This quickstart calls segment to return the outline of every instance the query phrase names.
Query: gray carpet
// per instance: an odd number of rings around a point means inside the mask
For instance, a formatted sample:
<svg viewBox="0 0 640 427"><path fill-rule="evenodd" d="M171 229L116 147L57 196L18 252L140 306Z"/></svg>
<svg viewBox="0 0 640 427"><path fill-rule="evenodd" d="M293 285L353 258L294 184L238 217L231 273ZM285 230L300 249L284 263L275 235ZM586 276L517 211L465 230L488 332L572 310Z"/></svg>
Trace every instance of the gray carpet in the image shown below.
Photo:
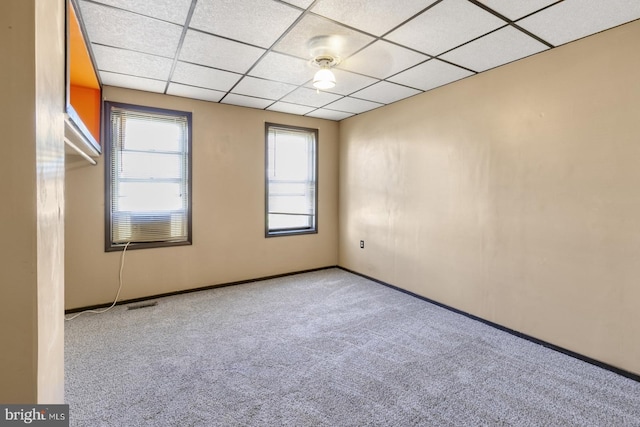
<svg viewBox="0 0 640 427"><path fill-rule="evenodd" d="M102 315L88 314L66 323L66 395L72 426L531 426L640 426L640 383L583 362L341 270L329 269L305 274L158 299L157 306L133 310L121 305Z"/></svg>

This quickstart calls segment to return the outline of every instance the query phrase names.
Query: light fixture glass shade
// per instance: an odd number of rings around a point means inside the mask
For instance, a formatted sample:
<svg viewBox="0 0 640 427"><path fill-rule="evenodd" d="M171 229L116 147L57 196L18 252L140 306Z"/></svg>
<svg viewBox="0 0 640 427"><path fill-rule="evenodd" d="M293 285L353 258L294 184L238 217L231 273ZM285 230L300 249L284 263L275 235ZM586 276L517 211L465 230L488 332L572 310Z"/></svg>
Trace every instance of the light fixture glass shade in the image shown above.
<svg viewBox="0 0 640 427"><path fill-rule="evenodd" d="M315 73L313 81L313 86L319 89L323 90L332 88L335 86L336 82L335 76L329 68L323 68Z"/></svg>

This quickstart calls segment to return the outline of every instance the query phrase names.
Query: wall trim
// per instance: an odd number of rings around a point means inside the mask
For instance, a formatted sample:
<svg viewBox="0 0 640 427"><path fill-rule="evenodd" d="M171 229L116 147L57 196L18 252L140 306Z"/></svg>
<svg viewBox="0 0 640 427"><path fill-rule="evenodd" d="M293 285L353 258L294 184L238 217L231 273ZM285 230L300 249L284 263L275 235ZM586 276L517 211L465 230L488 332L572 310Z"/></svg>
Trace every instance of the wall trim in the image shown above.
<svg viewBox="0 0 640 427"><path fill-rule="evenodd" d="M336 265L322 267L285 273L238 281L229 282L201 287L182 290L152 295L143 297L117 301L116 305L123 305L147 301L153 299L189 293L214 289L224 287L262 281L300 274L335 268L340 268ZM81 307L65 310L65 315L85 311L106 308L112 305L112 303L106 303Z"/></svg>
<svg viewBox="0 0 640 427"><path fill-rule="evenodd" d="M147 301L153 299L214 289L224 287L256 282L335 268L348 272L395 290L480 322L510 334L572 357L630 379L640 383L640 375L614 366L534 337L482 318L412 292L353 270L336 265L297 271L219 284L189 289L118 301L115 305L123 305ZM70 314L88 310L99 309L109 307L112 303L105 303L96 305L81 307L65 310L65 314Z"/></svg>
<svg viewBox="0 0 640 427"><path fill-rule="evenodd" d="M482 318L420 295L396 286L338 265L338 268L398 291L430 303L453 312L483 323L487 325L545 347L604 369L638 382L640 382L640 375L617 367L564 348L534 337Z"/></svg>

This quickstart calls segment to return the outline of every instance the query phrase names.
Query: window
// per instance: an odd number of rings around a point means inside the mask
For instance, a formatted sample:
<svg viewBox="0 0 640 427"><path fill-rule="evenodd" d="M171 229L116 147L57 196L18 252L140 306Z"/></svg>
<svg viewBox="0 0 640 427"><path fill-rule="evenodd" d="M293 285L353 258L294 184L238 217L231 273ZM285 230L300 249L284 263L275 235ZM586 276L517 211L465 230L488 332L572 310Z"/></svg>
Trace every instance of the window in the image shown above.
<svg viewBox="0 0 640 427"><path fill-rule="evenodd" d="M318 130L286 126L266 123L266 236L308 233L317 233L317 148Z"/></svg>
<svg viewBox="0 0 640 427"><path fill-rule="evenodd" d="M106 218L105 251L120 250L129 242L129 249L191 244L191 113L106 102L105 112L106 125L105 162L106 191L105 196Z"/></svg>

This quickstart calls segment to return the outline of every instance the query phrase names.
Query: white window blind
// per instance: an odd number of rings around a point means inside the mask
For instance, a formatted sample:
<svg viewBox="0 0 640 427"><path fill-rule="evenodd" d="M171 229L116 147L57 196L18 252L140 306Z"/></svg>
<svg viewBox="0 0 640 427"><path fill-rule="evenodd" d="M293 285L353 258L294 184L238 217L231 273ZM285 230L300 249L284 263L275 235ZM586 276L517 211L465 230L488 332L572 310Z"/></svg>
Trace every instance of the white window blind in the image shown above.
<svg viewBox="0 0 640 427"><path fill-rule="evenodd" d="M110 178L110 222L111 244L115 246L129 242L137 243L154 242L184 242L190 240L189 153L189 131L190 113L164 113L111 106L110 111Z"/></svg>
<svg viewBox="0 0 640 427"><path fill-rule="evenodd" d="M277 125L267 124L267 131L267 234L269 235L308 232L316 232L317 183L316 178L316 155L317 131L312 129L293 128Z"/></svg>

